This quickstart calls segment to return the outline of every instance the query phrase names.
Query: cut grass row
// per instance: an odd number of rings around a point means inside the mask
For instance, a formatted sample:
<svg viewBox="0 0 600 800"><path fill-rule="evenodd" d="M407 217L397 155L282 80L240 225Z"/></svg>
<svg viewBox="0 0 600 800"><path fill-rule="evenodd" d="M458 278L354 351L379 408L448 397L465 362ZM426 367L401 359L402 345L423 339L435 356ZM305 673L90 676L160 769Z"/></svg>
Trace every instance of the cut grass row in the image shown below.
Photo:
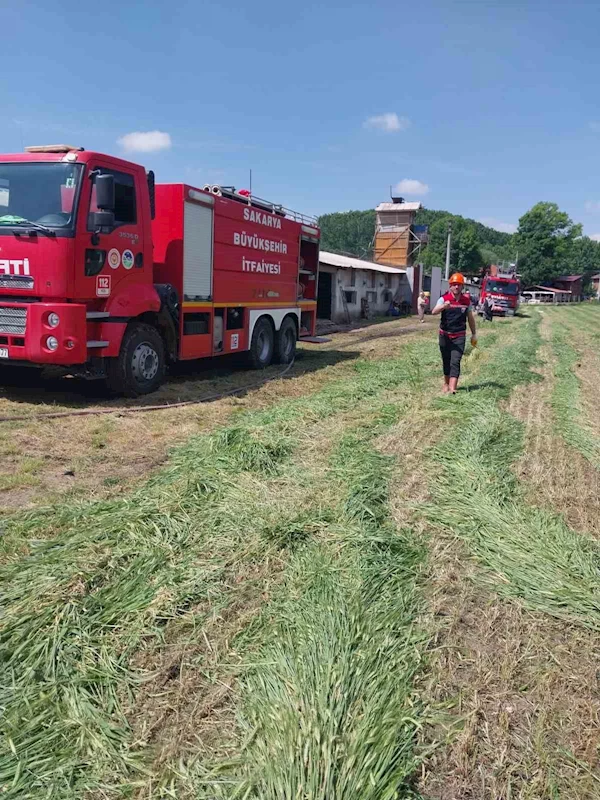
<svg viewBox="0 0 600 800"><path fill-rule="evenodd" d="M373 460L368 451L357 446L356 489L350 488L344 535L332 524L347 483L343 477L331 483L338 497L329 496L321 464L305 462L316 432L338 415L369 415L394 392L394 415L407 410L409 392L422 389L422 372L438 363L434 344L428 343L408 349L405 358L384 362L357 361L352 380L338 381L311 396L286 401L271 409L240 416L235 425L209 436L197 437L175 455L169 466L130 497L116 501L73 505L14 517L5 523L2 587L3 626L0 638L5 678L0 686L4 734L0 747L0 782L7 797L78 797L99 788L121 797L147 783L153 755L146 742L136 741L127 711L134 706L144 675L132 667L134 656L144 647L161 645L166 627L181 620L189 636L191 616L198 637L206 614L198 609L225 607L231 599L231 584L255 566L275 559L292 587L295 576L306 576L309 583L298 586L297 604L315 624L314 635L324 636L326 624L338 625L341 645L349 607L357 614L354 636L365 630L375 649L364 657L371 676L377 662L385 675L386 642L410 641L412 633L403 629L414 610L415 550L402 541L391 543L391 529L379 530L383 497L376 501L368 494L382 474L367 470L368 486L361 491L359 476ZM384 775L406 773L411 763L409 733L382 739ZM390 586L401 592L400 607L391 617L380 616L378 574L389 574ZM354 726L375 720L382 707L364 707L349 727L348 742ZM296 545L325 527L335 534L296 552ZM400 676L396 707L410 682L415 660L407 659L405 679ZM319 595L320 579L337 593L338 610L329 621L329 588ZM318 707L319 675L305 699L307 706ZM338 692L358 698L344 682L351 678L348 661ZM256 786L256 769L249 765L239 779ZM404 569L392 563L403 548L407 548ZM339 781L338 761L332 758L333 781ZM289 558L305 560L302 570L295 561L286 572ZM345 449L346 467L353 463L349 448ZM372 691L369 703L377 703L378 692ZM260 762L259 750L247 764ZM375 517L363 520L364 507ZM354 654L361 649L353 639Z"/></svg>
<svg viewBox="0 0 600 800"><path fill-rule="evenodd" d="M83 385L67 379L0 392L0 409L8 416L29 411L32 415L31 421L2 423L3 440L0 444L0 516L28 507L40 507L55 503L69 504L79 498L105 498L127 493L140 484L149 472L165 462L171 450L185 442L190 436L222 426L241 408L249 409L269 406L287 396L312 393L331 381L352 375L352 363L368 349L370 358L384 352L387 342L392 356L416 335L406 331L405 321L393 321L356 334L341 342L337 336L330 344L316 348L304 345L299 348L297 363L284 379L270 382L239 397L182 408L166 408L156 413L62 418L51 420L36 420L36 415L43 412L40 393L53 410L86 407L95 402L102 406L98 388L91 385L86 390L87 400L68 386L75 384L82 391ZM194 380L171 380L150 400L133 401L133 405L193 399L256 383L257 376L242 370L226 371L213 366L196 374ZM263 377L274 377L281 369L273 366ZM123 403L110 401L106 405L115 409ZM188 374L199 365L187 365ZM30 466L34 461L36 465L33 473Z"/></svg>
<svg viewBox="0 0 600 800"><path fill-rule="evenodd" d="M580 326L583 319L589 319L586 336L597 337L598 333L595 329L600 322L596 307L589 309L567 309L553 312L552 321L552 349L556 361L554 370L555 384L551 402L553 414L558 428L567 444L575 448L596 468L600 468L600 439L590 421L586 419L582 408L581 395L581 382L576 372L581 365L582 352L573 345L573 328L568 324L575 322Z"/></svg>
<svg viewBox="0 0 600 800"><path fill-rule="evenodd" d="M600 589L596 578L600 569L600 547L571 530L560 516L529 506L512 468L522 449L522 425L499 407L498 401L506 397L517 384L537 379L531 371L540 342L538 328L534 320L525 330L519 342L499 353L497 359L486 367L498 386L489 388L487 397L481 392L477 400L469 399L461 405L462 420L460 436L439 446L433 457L441 467L434 484L433 501L427 514L430 522L442 525L465 542L480 564L485 567L485 580L502 596L521 601L530 608L596 630L600 630Z"/></svg>
<svg viewBox="0 0 600 800"><path fill-rule="evenodd" d="M240 725L248 741L238 762L238 788L225 796L278 800L302 796L317 800L341 800L350 797L378 800L412 795L410 784L418 762L414 750L416 728L421 724L422 709L413 697L413 677L420 664L420 653L426 634L414 625L420 602L417 586L424 559L423 547L410 531L396 531L389 520L387 489L392 460L374 451L364 431L346 434L332 456L329 476L340 488L339 506L332 508L331 522L318 538L304 543L290 559L276 597L263 612L251 635L256 664L241 681ZM389 423L390 414L371 429L371 436Z"/></svg>
<svg viewBox="0 0 600 800"><path fill-rule="evenodd" d="M409 797L410 776L417 762L413 741L424 716L410 690L426 634L415 627L424 550L410 529L398 531L390 524L387 500L391 462L373 449L373 438L410 409L411 399L429 389L440 365L434 341L409 346L401 359L356 362L350 378L337 381L308 397L293 398L266 410L240 415L226 430L195 438L174 456L169 466L132 496L118 501L76 505L19 516L8 521L4 539L5 626L0 639L9 678L1 687L7 735L0 746L0 779L7 797L78 797L101 789L106 797L124 797L140 790L158 796L182 796L276 798ZM236 680L237 721L227 735L236 743L229 762L181 751L158 764L149 740L136 734L132 721L148 674L134 667L138 653L160 650L167 638L182 634L193 651L210 616L235 604L236 586L269 563L274 563L269 596L236 639L234 651L228 653ZM486 349L498 335L498 330L483 335L484 353L472 362L483 366L480 384L488 405L494 405L526 375L517 349L488 366ZM197 667L209 681L218 679L197 653ZM459 414L469 403L457 398L442 401Z"/></svg>
<svg viewBox="0 0 600 800"><path fill-rule="evenodd" d="M536 314L517 342L498 352L482 369L476 380L487 389L456 401L456 434L430 451L425 460L432 500L427 510L428 528L435 542L431 566L433 627L437 630L425 691L427 701L450 711L425 737L425 743L449 735L448 747L437 750L425 766L423 790L426 797L510 797L532 800L549 797L590 798L598 794L597 748L599 737L595 671L600 600L597 584L600 549L583 536L570 529L559 515L534 509L528 504L527 486L517 481L512 468L525 447L536 446L534 441L523 441L524 427L505 412L505 397L520 384L524 393L529 382L541 380L529 371L539 364ZM559 472L551 479L566 480ZM571 489L576 503L577 485Z"/></svg>

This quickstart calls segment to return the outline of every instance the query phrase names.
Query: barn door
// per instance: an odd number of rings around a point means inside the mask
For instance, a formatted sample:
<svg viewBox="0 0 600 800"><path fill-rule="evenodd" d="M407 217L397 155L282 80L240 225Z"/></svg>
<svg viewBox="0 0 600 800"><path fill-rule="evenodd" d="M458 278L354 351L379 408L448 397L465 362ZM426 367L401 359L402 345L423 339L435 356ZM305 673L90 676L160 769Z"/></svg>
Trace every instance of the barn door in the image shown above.
<svg viewBox="0 0 600 800"><path fill-rule="evenodd" d="M213 234L213 208L196 203L186 201L184 209L184 299L189 300L210 300L212 295Z"/></svg>

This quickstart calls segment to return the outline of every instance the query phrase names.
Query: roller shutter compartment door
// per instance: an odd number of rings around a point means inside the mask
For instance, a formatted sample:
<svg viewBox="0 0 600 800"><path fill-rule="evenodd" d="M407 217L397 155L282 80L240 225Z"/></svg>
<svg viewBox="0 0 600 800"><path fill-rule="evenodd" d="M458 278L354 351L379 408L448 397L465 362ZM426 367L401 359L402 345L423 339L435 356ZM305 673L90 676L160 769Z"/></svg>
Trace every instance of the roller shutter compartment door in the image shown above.
<svg viewBox="0 0 600 800"><path fill-rule="evenodd" d="M186 299L194 299L207 300L211 298L212 292L213 231L213 209L196 203L186 202L184 210L184 295Z"/></svg>

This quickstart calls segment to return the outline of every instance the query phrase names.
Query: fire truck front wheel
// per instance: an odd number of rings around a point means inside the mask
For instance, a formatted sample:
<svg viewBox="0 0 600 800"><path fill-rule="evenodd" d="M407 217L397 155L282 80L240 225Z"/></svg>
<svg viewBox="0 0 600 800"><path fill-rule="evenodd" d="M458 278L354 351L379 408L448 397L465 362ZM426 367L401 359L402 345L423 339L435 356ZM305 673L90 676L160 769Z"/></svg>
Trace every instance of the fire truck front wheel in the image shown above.
<svg viewBox="0 0 600 800"><path fill-rule="evenodd" d="M273 359L275 341L273 325L269 319L262 317L255 324L252 336L250 348L248 352L248 361L250 366L255 369L264 369L270 365Z"/></svg>
<svg viewBox="0 0 600 800"><path fill-rule="evenodd" d="M107 382L111 390L127 397L135 397L153 392L160 386L164 378L166 366L165 348L163 340L159 332L150 325L138 323L129 327L123 338L120 352L117 358L108 359L107 370Z"/></svg>

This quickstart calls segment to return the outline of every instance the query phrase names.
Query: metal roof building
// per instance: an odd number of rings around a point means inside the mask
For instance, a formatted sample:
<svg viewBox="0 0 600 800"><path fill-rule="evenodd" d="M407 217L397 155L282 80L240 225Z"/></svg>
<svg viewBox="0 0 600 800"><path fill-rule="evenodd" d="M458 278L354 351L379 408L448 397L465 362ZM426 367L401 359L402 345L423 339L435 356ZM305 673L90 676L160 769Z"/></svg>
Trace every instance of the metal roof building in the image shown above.
<svg viewBox="0 0 600 800"><path fill-rule="evenodd" d="M412 296L406 270L365 260L321 250L319 257L319 276L317 316L320 320L329 319L339 323L358 319L366 315L373 316L386 314L390 308L392 301L398 298L410 302Z"/></svg>
<svg viewBox="0 0 600 800"><path fill-rule="evenodd" d="M524 288L521 293L529 302L545 302L560 303L571 302L572 298L572 293L568 290L540 285L532 285Z"/></svg>
<svg viewBox="0 0 600 800"><path fill-rule="evenodd" d="M405 274L406 270L356 258L342 255L325 251L320 251L319 258L321 264L337 267L343 269L357 269L373 271L391 274Z"/></svg>
<svg viewBox="0 0 600 800"><path fill-rule="evenodd" d="M377 213L394 211L392 212L415 212L419 210L424 206L419 202L405 202L401 203L385 202L379 204L376 208Z"/></svg>

